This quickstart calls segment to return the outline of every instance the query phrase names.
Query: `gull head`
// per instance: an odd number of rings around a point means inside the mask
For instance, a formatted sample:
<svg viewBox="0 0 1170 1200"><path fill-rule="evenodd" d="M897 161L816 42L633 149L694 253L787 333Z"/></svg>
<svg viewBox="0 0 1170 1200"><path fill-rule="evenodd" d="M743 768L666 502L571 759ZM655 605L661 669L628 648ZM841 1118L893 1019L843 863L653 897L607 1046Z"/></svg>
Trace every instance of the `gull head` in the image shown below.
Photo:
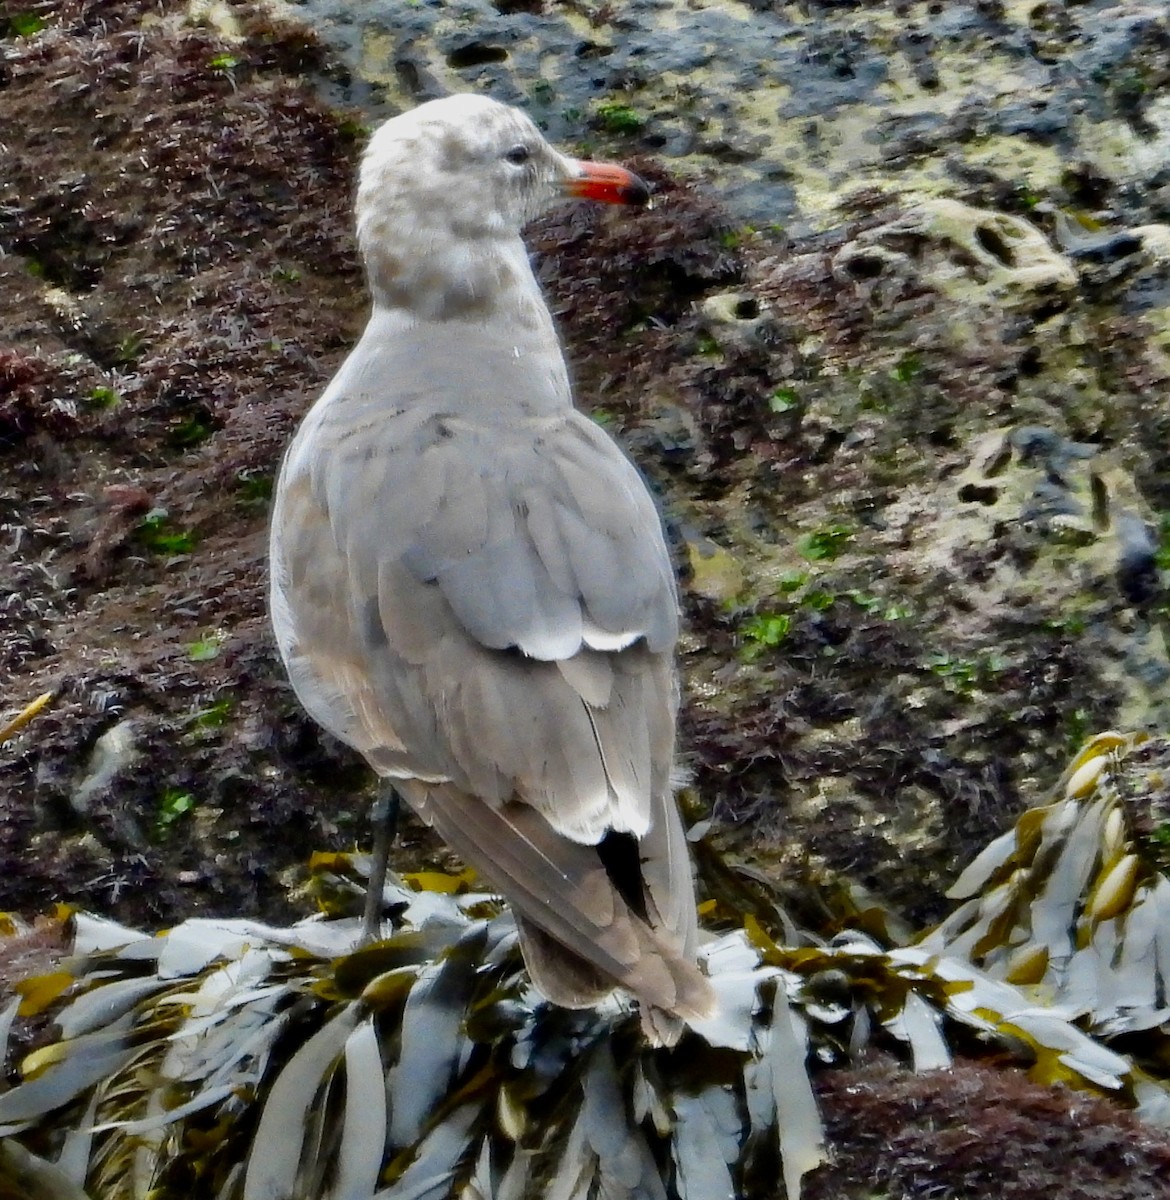
<svg viewBox="0 0 1170 1200"><path fill-rule="evenodd" d="M645 204L649 195L646 185L623 167L574 159L551 147L531 120L519 110L478 94L459 94L426 103L386 122L374 133L362 160L356 206L359 240L375 292L391 302L412 279L417 299L427 276L437 284L501 255L514 257L522 227L562 196L633 205Z"/></svg>

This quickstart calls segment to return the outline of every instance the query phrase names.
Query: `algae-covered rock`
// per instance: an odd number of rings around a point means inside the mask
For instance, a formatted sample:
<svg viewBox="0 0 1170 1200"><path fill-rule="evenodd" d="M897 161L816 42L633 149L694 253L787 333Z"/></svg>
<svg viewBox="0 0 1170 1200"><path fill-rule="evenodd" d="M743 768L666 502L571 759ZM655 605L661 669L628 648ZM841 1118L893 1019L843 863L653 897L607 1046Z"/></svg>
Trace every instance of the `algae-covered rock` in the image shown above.
<svg viewBox="0 0 1170 1200"><path fill-rule="evenodd" d="M958 1047L1019 1055L1039 1078L1095 1087L1155 1112L1163 1097L1124 1053L1127 1028L1147 1036L1165 988L1159 935L1145 976L1169 812L1161 738L1075 763L1056 801L1068 820L1029 811L1093 728L1166 730L1166 515L1170 510L1170 134L1163 5L1115 4L649 2L330 0L273 8L68 0L0 12L0 571L0 704L5 718L52 693L0 746L0 864L6 907L32 912L65 898L134 924L183 931L145 940L190 955L214 914L287 920L308 850L360 844L368 774L302 716L274 659L264 612L264 532L272 472L290 432L360 329L366 303L349 228L354 160L371 122L439 91L474 88L526 106L552 137L583 153L627 159L656 187L654 208L635 217L567 207L530 230L530 242L572 358L582 405L626 444L658 492L684 587L682 754L709 926L752 928L717 941L743 1030L790 1053L805 1020L819 1061L845 1063L855 1051L937 1066ZM870 1197L877 1177L916 1195L1060 1195L1067 1162L1101 1195L1157 1196L1170 1186L1166 1146L1108 1106L969 1064L913 1077L872 1062L817 1081L837 1162L805 1178L809 1196ZM336 945L288 958L288 934L251 926L226 954L166 987L212 992L243 961L288 1009L224 1002L234 1033L310 1039L338 1005L382 1004L317 1078L349 1172L374 1161L337 1117L376 1114L377 1066L402 1050L393 1010L443 972L410 945L361 1000L331 992ZM574 1121L531 1121L523 1094L484 1092L479 1057L533 1020L545 1045L578 1046L584 1025L521 1006L515 955L480 957L479 927L453 958L474 968L487 1007L468 1018L464 1074L492 1163L460 1162L454 1184L486 1187L528 1133L570 1177L585 1159L564 1140ZM180 1004L157 1006L151 968L107 939L61 983L65 918L11 947L34 976L31 1024L108 986L141 1007L142 1030L109 1029L106 1050L141 1052L106 1097L135 1104L163 1096ZM758 1065L723 1046L680 1080L686 1127L725 1147L734 1102L769 1134L711 1161L660 1134L655 1158L705 1185L744 1168L754 1189L771 1195L781 1169ZM175 1118L210 1162L242 1181L241 1145L258 1123L200 1118L263 1105L253 1080ZM0 1161L0 1185L67 1194L45 1152L67 1126L54 1115ZM1019 820L983 882L945 919L951 870ZM408 820L395 857L424 881L453 863ZM906 932L941 917L937 938L981 943L944 975ZM121 1171L167 1123L153 1114L98 1170ZM1033 1013L1056 996L1080 998L1083 1029L1062 1013ZM658 1120L649 1072L630 1101ZM806 1136L789 1172L817 1157ZM50 1036L30 1078L58 1053Z"/></svg>
<svg viewBox="0 0 1170 1200"><path fill-rule="evenodd" d="M356 11L343 0L301 0L294 6L342 56L351 74L341 91L380 116L448 91L476 89L525 106L553 138L591 141L664 156L676 171L711 176L739 221L764 226L779 223L799 233L838 222L842 197L871 185L906 195L967 199L971 188L994 186L1015 210L1066 186L1088 199L1101 179L1138 185L1165 165L1170 121L1163 91L1166 11L1141 0L1092 0L1072 6L955 2L942 5L914 2L774 4L727 0L626 0L622 4L372 1Z"/></svg>
<svg viewBox="0 0 1170 1200"><path fill-rule="evenodd" d="M659 493L685 588L683 755L723 838L768 873L833 871L920 915L938 911L944 870L1011 820L1030 786L1051 779L1088 728L1164 724L1165 516L1170 509L1170 293L1164 52L1168 15L1151 5L840 4L407 2L289 5L316 33L240 4L164 14L129 0L92 22L80 3L4 25L6 146L11 153L1 200L0 435L8 592L0 617L8 712L53 687L56 702L11 742L3 844L14 900L35 907L66 890L155 919L203 906L282 908L283 874L315 843L353 840L367 775L301 717L273 660L263 612L263 530L272 470L290 430L360 326L365 303L348 228L353 163L366 123L441 90L469 86L525 105L556 139L632 161L657 188L653 210L633 217L567 207L530 231L537 265L565 334L583 405L627 444ZM136 751L88 802L94 753L115 729L134 729ZM364 113L329 111L310 89L363 102ZM409 826L404 855L441 854Z"/></svg>
<svg viewBox="0 0 1170 1200"><path fill-rule="evenodd" d="M1078 279L1070 261L1057 251L1034 224L1020 217L976 208L950 198L925 199L894 221L868 229L838 252L835 266L849 277L882 272L902 266L896 246L909 244L917 249L915 271L924 282L941 293L957 308L975 305L1007 308L1035 304L1036 294L1049 297L1073 290ZM875 261L880 249L885 253Z"/></svg>

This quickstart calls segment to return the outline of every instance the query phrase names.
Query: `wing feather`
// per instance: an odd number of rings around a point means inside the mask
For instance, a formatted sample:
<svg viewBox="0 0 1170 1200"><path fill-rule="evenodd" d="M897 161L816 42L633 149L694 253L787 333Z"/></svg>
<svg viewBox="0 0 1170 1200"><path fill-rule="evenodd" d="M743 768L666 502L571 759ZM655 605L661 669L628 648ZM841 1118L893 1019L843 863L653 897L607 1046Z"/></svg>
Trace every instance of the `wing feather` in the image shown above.
<svg viewBox="0 0 1170 1200"><path fill-rule="evenodd" d="M435 582L467 632L481 644L497 650L518 647L532 657L550 662L573 655L583 643L580 600L557 589L527 536L518 530L511 538L486 548L483 553L471 554L436 573ZM407 556L407 565L414 566Z"/></svg>
<svg viewBox="0 0 1170 1200"><path fill-rule="evenodd" d="M352 563L404 562L421 582L434 582L471 636L489 648L516 647L533 657L550 660L567 657L582 645L584 626L590 622L627 643L645 635L655 649L668 649L677 634L677 599L660 519L638 473L612 441L575 410L549 417L493 421L418 411L394 412L376 422L365 401L339 396L315 423L309 473L336 540Z"/></svg>
<svg viewBox="0 0 1170 1200"><path fill-rule="evenodd" d="M689 915L680 927L664 926L656 929L632 913L608 879L594 848L562 839L537 812L524 804L490 808L446 785L426 789L417 784L413 801L461 856L479 863L485 876L511 900L534 960L534 977L551 1000L568 1005L594 1002L598 995L585 986L591 968L640 996L646 1003L695 1018L711 1011L711 988L694 965L694 911L689 869L678 891L687 899ZM676 811L655 813L665 835L665 823L673 822L682 834ZM567 951L577 963L562 976L561 961ZM553 940L553 945L532 934L532 926Z"/></svg>
<svg viewBox="0 0 1170 1200"><path fill-rule="evenodd" d="M614 685L614 666L610 655L583 648L577 655L557 661L558 670L586 704L591 708L604 708L609 704Z"/></svg>
<svg viewBox="0 0 1170 1200"><path fill-rule="evenodd" d="M568 548L565 544L555 518L555 507L547 494L530 487L521 495L526 512L528 534L532 541L533 546L550 578L559 590L568 595L575 596L579 594L577 582Z"/></svg>
<svg viewBox="0 0 1170 1200"><path fill-rule="evenodd" d="M362 401L346 416L344 404L317 420L310 453L294 444L278 490L273 519L273 619L295 688L314 716L400 784L450 845L500 887L517 909L530 953L569 994L596 998L599 979L619 983L666 1010L699 1012L708 1002L707 988L695 967L693 887L684 839L669 787L677 695L671 652L677 628L677 597L656 509L633 467L601 432L576 414L499 426L463 417L382 410ZM637 835L648 923L630 910L609 876L595 845L613 829Z"/></svg>

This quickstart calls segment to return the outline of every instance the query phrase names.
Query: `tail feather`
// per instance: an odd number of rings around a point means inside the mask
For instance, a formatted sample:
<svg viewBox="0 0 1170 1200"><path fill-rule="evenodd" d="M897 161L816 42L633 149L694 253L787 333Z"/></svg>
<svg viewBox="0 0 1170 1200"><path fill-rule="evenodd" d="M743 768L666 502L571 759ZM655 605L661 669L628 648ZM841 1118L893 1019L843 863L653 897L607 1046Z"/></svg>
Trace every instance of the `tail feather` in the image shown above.
<svg viewBox="0 0 1170 1200"><path fill-rule="evenodd" d="M573 842L555 831L537 810L520 802L496 807L447 785L428 786L404 780L406 798L460 856L477 868L508 900L516 916L524 957L536 986L551 1002L570 1008L590 1007L618 987L640 1000L647 1037L661 1045L677 1042L684 1020L708 1018L715 1009L715 993L694 958L695 925L693 887L679 818L671 800L659 808L661 828L654 826L640 844L644 903L634 907L627 901L635 882L623 876L618 887L598 846Z"/></svg>
<svg viewBox="0 0 1170 1200"><path fill-rule="evenodd" d="M641 1002L641 1022L645 1035L654 1045L671 1046L677 1042L688 1019L703 1019L713 1014L715 993L695 964L684 959L657 939L626 976L618 982L600 971L517 912L516 917L525 962L536 988L551 1002L567 1008L590 1008L609 995L617 984L635 995Z"/></svg>

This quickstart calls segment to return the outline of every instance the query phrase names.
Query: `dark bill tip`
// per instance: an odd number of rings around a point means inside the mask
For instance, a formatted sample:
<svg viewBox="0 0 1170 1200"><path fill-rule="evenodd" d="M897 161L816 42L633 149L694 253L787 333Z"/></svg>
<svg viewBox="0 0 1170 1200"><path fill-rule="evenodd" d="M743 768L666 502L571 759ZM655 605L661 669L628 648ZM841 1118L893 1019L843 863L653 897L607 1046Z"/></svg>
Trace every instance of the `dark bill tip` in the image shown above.
<svg viewBox="0 0 1170 1200"><path fill-rule="evenodd" d="M629 170L613 164L576 160L575 164L581 173L566 181L564 187L567 195L607 203L635 206L644 206L650 201L650 189L642 179Z"/></svg>

